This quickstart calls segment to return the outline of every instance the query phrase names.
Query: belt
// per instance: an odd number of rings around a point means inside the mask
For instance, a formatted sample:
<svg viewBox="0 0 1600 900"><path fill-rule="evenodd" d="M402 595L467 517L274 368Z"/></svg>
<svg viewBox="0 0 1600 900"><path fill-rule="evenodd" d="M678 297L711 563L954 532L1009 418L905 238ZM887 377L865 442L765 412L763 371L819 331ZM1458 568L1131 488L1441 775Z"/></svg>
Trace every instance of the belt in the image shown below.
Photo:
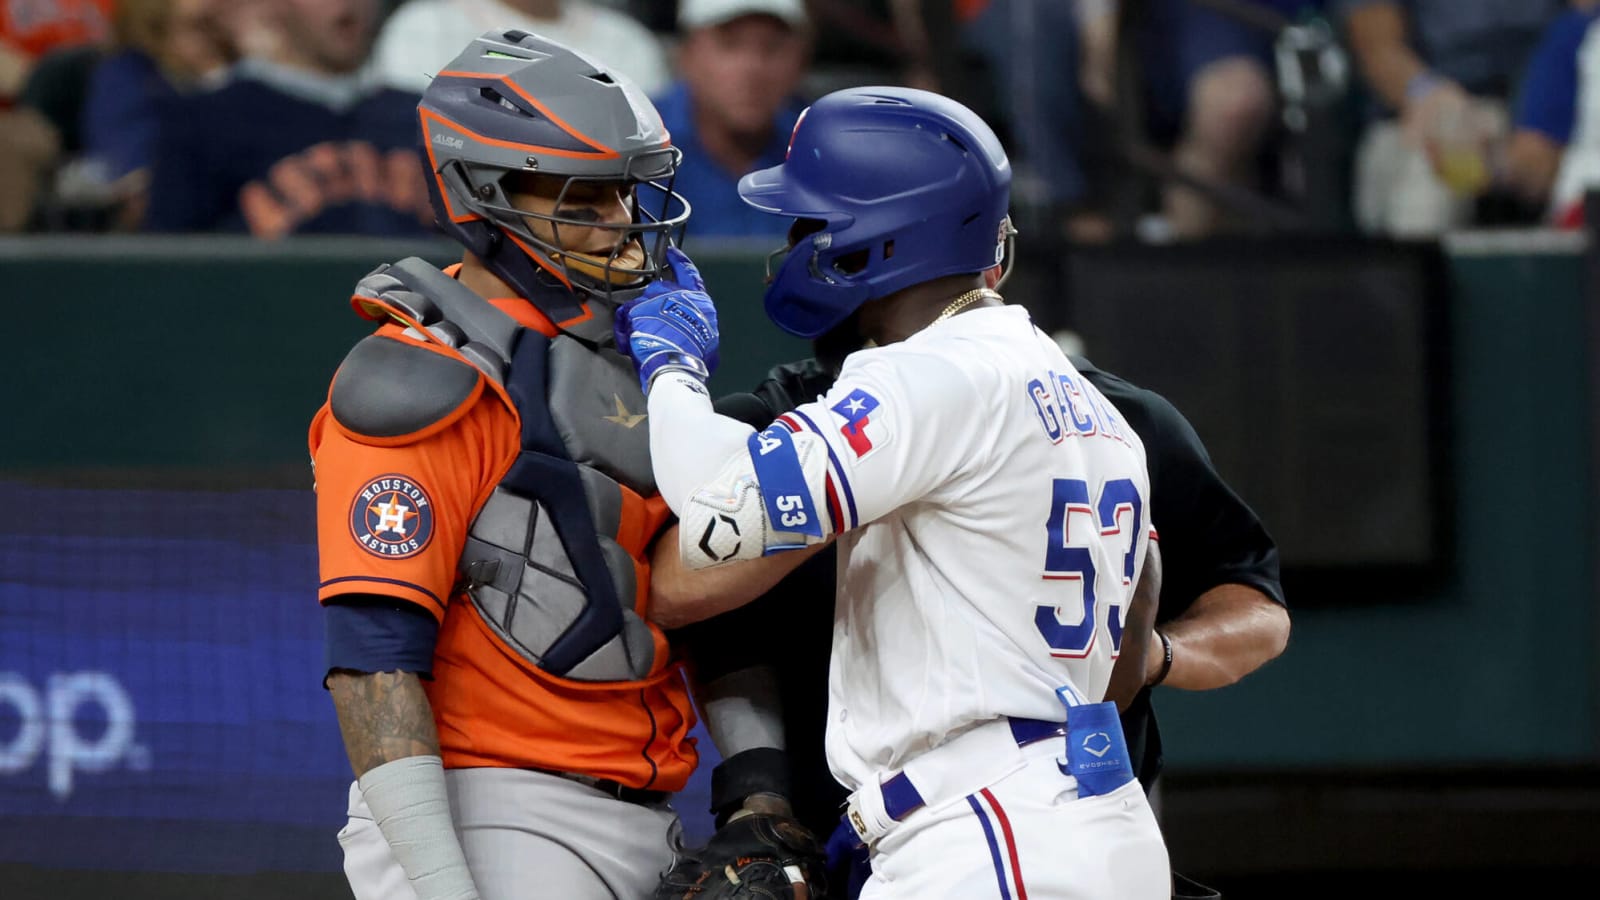
<svg viewBox="0 0 1600 900"><path fill-rule="evenodd" d="M912 812L925 805L926 801L906 774L902 772L890 778L880 786L885 810L894 821L901 821ZM1008 721L1014 739L1019 748L1053 737L1064 737L1068 731L1066 723L1011 717Z"/></svg>
<svg viewBox="0 0 1600 900"><path fill-rule="evenodd" d="M532 770L575 782L594 789L611 798L624 802L648 806L664 802L671 797L672 792L629 787L613 780L571 772L538 768Z"/></svg>

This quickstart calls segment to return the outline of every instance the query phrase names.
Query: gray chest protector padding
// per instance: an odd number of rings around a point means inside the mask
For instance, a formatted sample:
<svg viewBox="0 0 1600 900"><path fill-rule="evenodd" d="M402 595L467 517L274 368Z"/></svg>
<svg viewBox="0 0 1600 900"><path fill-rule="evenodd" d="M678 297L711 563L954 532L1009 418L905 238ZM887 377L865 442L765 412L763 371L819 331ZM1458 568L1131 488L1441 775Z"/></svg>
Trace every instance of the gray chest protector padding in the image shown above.
<svg viewBox="0 0 1600 900"><path fill-rule="evenodd" d="M356 290L401 310L427 328L429 338L453 347L481 371L504 386L523 422L518 458L472 521L460 563L468 594L487 624L506 645L540 668L568 679L603 682L639 680L650 674L655 662L652 632L633 609L637 585L633 559L617 541L623 506L619 484L647 496L655 492L643 415L645 403L630 361L609 347L596 348L563 334L551 339L521 325L423 260L409 259L375 271Z"/></svg>
<svg viewBox="0 0 1600 900"><path fill-rule="evenodd" d="M644 424L646 403L631 361L609 346L593 350L571 338L560 336L550 341L548 407L569 456L581 466L590 466L641 494L650 496L656 489L649 453L649 428Z"/></svg>

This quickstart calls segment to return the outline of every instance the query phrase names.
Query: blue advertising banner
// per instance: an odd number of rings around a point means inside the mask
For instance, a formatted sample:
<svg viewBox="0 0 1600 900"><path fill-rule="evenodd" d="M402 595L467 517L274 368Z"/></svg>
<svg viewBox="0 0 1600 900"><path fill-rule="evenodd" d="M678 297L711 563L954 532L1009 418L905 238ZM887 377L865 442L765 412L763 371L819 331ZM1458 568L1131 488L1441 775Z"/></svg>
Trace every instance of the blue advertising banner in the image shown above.
<svg viewBox="0 0 1600 900"><path fill-rule="evenodd" d="M331 704L322 686L322 618L317 604L313 496L309 491L271 490L192 491L79 489L0 482L0 600L0 862L65 867L198 872L317 871L340 867L335 833L342 823L350 772ZM700 741L709 759L677 802L691 834L704 834L708 773L715 760L709 740Z"/></svg>

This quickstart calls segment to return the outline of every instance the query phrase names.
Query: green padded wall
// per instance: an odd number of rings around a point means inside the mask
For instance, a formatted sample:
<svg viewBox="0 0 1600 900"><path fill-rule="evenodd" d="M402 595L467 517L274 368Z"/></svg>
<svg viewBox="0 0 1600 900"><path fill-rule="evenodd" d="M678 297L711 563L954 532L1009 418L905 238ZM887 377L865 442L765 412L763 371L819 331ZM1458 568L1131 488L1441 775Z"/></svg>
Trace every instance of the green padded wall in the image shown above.
<svg viewBox="0 0 1600 900"><path fill-rule="evenodd" d="M0 241L0 303L16 343L0 365L11 400L8 420L0 431L0 468L33 469L60 466L159 467L193 465L278 466L305 462L305 431L344 352L374 327L349 310L350 287L376 264L417 254L441 264L457 258L450 245L331 239L267 245L219 237L170 240ZM757 253L707 251L697 260L720 305L724 331L722 365L712 386L725 391L752 387L772 364L805 355L806 345L775 330L760 310L762 266Z"/></svg>

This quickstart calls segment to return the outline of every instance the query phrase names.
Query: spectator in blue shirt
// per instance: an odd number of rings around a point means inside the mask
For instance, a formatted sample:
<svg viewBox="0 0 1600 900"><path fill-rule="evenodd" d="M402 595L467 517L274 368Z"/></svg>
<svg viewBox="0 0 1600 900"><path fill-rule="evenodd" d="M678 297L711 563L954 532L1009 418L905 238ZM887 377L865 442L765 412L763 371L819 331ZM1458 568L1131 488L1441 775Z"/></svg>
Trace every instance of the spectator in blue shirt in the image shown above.
<svg viewBox="0 0 1600 900"><path fill-rule="evenodd" d="M1584 191L1600 181L1600 120L1595 91L1600 89L1590 75L1600 63L1600 32L1593 27L1600 18L1600 11L1592 1L1559 17L1547 30L1524 75L1513 117L1513 132L1507 149L1504 179L1528 204L1548 208L1550 220L1559 225L1576 225L1582 221L1581 211ZM1587 98L1587 104L1580 109L1579 97Z"/></svg>
<svg viewBox="0 0 1600 900"><path fill-rule="evenodd" d="M379 17L378 0L255 0L249 7L262 15L248 41L239 38L247 53L222 88L179 98L167 107L161 123L144 225L147 230L172 232L241 231L266 239L310 233L422 236L434 233L417 141L416 94L379 86L365 68Z"/></svg>
<svg viewBox="0 0 1600 900"><path fill-rule="evenodd" d="M192 87L208 77L217 76L229 61L229 50L212 15L213 0L123 0L117 7L112 23L117 45L95 68L90 77L82 117L83 151L106 167L106 175L115 178L149 166L156 138L159 107L177 97L181 89Z"/></svg>
<svg viewBox="0 0 1600 900"><path fill-rule="evenodd" d="M738 199L737 182L746 173L781 163L802 105L796 96L810 58L810 28L801 0L683 0L679 9L679 26L684 34L678 57L682 79L654 101L674 144L684 152L673 186L693 207L689 236L758 236L782 238L787 226L783 221L756 211Z"/></svg>

